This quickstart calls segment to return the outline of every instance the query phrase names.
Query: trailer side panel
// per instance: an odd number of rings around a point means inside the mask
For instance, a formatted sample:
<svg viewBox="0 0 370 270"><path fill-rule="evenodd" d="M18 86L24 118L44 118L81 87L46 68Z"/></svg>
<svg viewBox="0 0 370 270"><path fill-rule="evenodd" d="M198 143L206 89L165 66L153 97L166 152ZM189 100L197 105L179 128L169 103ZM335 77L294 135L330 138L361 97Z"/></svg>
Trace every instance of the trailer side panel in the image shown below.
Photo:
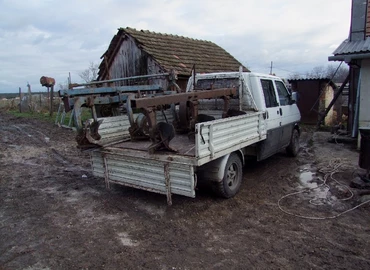
<svg viewBox="0 0 370 270"><path fill-rule="evenodd" d="M167 197L173 194L177 194L190 197L195 197L195 178L193 165L172 163L163 161L132 156L115 155L110 153L105 153L99 150L91 152L91 159L93 174L99 177L104 177L107 185L114 183L146 190L163 194L167 194Z"/></svg>

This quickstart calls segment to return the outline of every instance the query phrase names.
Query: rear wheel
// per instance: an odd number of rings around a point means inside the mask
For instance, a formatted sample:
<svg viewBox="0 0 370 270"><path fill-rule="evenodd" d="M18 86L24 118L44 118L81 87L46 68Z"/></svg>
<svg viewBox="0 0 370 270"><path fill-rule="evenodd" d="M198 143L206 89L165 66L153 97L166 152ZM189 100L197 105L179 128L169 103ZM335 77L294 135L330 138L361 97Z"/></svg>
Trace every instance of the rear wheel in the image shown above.
<svg viewBox="0 0 370 270"><path fill-rule="evenodd" d="M294 157L298 155L299 149L300 148L299 141L300 135L297 129L294 129L292 133L292 134L291 138L290 143L286 149L288 155L292 156Z"/></svg>
<svg viewBox="0 0 370 270"><path fill-rule="evenodd" d="M221 182L217 182L216 185L216 192L221 196L225 198L230 198L236 195L240 188L242 180L242 162L240 158L237 154L233 153L229 156L224 172L224 176Z"/></svg>

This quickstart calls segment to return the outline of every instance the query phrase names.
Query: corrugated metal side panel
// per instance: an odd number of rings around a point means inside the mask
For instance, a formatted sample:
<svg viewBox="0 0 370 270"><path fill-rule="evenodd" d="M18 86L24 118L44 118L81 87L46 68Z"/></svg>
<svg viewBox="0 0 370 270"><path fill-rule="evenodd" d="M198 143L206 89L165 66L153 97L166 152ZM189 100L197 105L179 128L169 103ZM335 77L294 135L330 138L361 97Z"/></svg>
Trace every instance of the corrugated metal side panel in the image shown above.
<svg viewBox="0 0 370 270"><path fill-rule="evenodd" d="M174 119L173 115L171 111L172 110L164 110L166 111L162 111L164 112L167 119L168 123L172 123ZM157 123L162 122L166 122L166 120L162 112L161 111L157 111L156 113L156 117Z"/></svg>
<svg viewBox="0 0 370 270"><path fill-rule="evenodd" d="M229 118L198 124L197 131L198 129L197 135L196 154L199 159L208 156L212 156L216 153L230 148L237 145L241 145L246 142L253 141L257 138L261 138L266 135L266 131L264 121L260 121L261 115L260 113L255 113L253 114L240 116Z"/></svg>
<svg viewBox="0 0 370 270"><path fill-rule="evenodd" d="M104 145L128 139L130 139L129 129L130 127L130 123L129 119L127 115L120 115L120 116L100 118L97 120L103 120L99 128L99 133L101 137L100 141L101 145ZM166 118L161 111L156 112L157 119L157 123L162 122L166 122L166 119L167 118L168 123L173 123L174 118L170 110L164 111ZM135 120L138 115L134 113L133 117ZM94 120L90 119L90 123Z"/></svg>
<svg viewBox="0 0 370 270"><path fill-rule="evenodd" d="M128 130L130 126L129 120L127 115L121 115L121 116L98 118L98 120L103 120L103 121L99 127L99 131L98 131L101 136L100 143L102 145L104 145L118 141L119 141L131 138L130 137ZM94 120L90 119L89 121L91 122Z"/></svg>
<svg viewBox="0 0 370 270"><path fill-rule="evenodd" d="M102 177L106 176L104 174L105 169L104 166L104 162L101 153L96 151L92 151L90 154L90 158L92 167L93 175L98 177Z"/></svg>
<svg viewBox="0 0 370 270"><path fill-rule="evenodd" d="M165 176L164 166L166 162L130 156L126 156L110 154L103 154L97 150L91 153L92 166L94 175L101 177L106 177L104 160L101 155L105 155L106 164L108 171L107 175L109 181L115 183L164 194L167 194L167 188ZM194 171L193 166L184 164L177 164L169 163L170 189L171 193L195 198L194 175Z"/></svg>

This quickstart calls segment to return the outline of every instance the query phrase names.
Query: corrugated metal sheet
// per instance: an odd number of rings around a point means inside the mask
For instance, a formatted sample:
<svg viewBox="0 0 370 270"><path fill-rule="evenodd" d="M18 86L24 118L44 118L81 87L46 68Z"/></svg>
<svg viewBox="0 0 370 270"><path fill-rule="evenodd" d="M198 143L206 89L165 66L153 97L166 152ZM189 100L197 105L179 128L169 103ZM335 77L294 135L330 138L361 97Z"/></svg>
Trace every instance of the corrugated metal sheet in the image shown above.
<svg viewBox="0 0 370 270"><path fill-rule="evenodd" d="M367 37L365 40L349 41L349 39L344 40L340 46L332 53L335 55L351 54L360 53L370 53L370 37Z"/></svg>
<svg viewBox="0 0 370 270"><path fill-rule="evenodd" d="M222 119L204 123L197 124L196 141L196 157L200 159L206 157L212 159L222 156L227 152L232 152L234 148L237 150L260 140L266 138L266 128L262 119L262 112L257 112L244 115L231 118Z"/></svg>
<svg viewBox="0 0 370 270"><path fill-rule="evenodd" d="M91 154L91 162L94 176L109 178L106 181L133 187L163 194L171 193L191 197L195 197L194 169L192 165L184 164L179 164L169 163L161 161L137 157L108 154L101 153L100 151L93 151ZM168 166L169 174L169 183L166 183L166 174L165 167ZM105 157L105 163L103 157Z"/></svg>
<svg viewBox="0 0 370 270"><path fill-rule="evenodd" d="M297 81L319 81L317 80L321 81L328 82L330 81L330 78L324 77L313 77L311 78L305 78L289 79L288 81L289 83Z"/></svg>
<svg viewBox="0 0 370 270"><path fill-rule="evenodd" d="M123 115L121 116L101 118L97 119L99 120L103 120L102 124L99 127L99 134L101 135L101 139L100 141L101 145L109 144L109 143L121 140L129 139L130 137L128 130L130 126L130 124L127 115Z"/></svg>
<svg viewBox="0 0 370 270"><path fill-rule="evenodd" d="M100 145L105 145L124 140L130 139L129 129L130 127L130 123L127 115L123 115L119 116L102 118L98 118L98 120L103 120L102 124L99 127L99 133L101 136ZM172 123L174 119L172 112L170 110L166 110L162 112L157 110L156 115L157 123L161 122L165 122ZM135 120L138 114L134 114L134 118ZM91 122L94 120L90 119L89 121Z"/></svg>

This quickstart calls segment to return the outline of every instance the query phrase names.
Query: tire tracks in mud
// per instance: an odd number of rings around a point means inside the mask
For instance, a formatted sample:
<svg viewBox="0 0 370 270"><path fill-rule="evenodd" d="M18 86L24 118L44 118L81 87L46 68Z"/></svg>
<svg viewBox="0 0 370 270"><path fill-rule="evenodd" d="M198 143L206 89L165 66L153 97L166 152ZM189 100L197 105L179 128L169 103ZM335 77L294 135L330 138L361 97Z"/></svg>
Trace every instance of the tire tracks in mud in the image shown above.
<svg viewBox="0 0 370 270"><path fill-rule="evenodd" d="M21 133L25 135L37 144L39 144L41 143L43 147L44 144L49 142L50 138L48 137L44 134L33 127L32 127L28 125L12 125L12 127L13 127ZM40 135L44 137L42 139L40 136ZM35 134L36 133L39 135L35 136Z"/></svg>
<svg viewBox="0 0 370 270"><path fill-rule="evenodd" d="M27 124L20 124L16 125L11 125L10 128L14 130L17 130L19 133L28 136L25 138L29 138L32 142L38 146L49 150L49 156L53 157L54 159L64 165L71 166L73 166L71 161L56 149L50 146L49 141L50 143L50 137L34 127Z"/></svg>

